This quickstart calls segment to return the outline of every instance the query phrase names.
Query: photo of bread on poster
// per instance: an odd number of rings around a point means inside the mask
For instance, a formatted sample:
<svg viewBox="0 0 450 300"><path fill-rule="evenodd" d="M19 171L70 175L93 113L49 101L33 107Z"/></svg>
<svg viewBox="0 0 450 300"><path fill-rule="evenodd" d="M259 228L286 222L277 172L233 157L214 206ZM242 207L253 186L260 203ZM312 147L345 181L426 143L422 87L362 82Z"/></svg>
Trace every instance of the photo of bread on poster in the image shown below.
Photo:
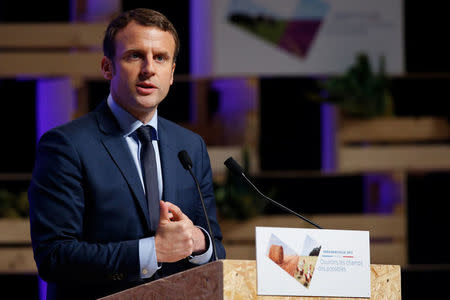
<svg viewBox="0 0 450 300"><path fill-rule="evenodd" d="M321 247L317 242L308 235L306 236L301 255L298 254L273 234L272 234L269 241L266 255L270 259L291 276L296 279L299 283L308 288L311 282Z"/></svg>

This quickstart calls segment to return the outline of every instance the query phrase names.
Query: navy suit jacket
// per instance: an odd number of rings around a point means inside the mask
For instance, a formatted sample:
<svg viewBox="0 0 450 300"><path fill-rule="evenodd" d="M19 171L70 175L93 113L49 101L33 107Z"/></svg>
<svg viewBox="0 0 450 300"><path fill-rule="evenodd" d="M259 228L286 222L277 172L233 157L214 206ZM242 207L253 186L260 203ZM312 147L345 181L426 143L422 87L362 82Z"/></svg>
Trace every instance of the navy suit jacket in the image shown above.
<svg viewBox="0 0 450 300"><path fill-rule="evenodd" d="M67 299L71 298L86 299L103 296L143 283L141 279L138 248L139 239L151 236L146 200L140 179L128 147L117 122L104 100L96 110L79 119L51 130L42 136L39 142L33 175L29 191L31 236L34 254L40 276L48 282L48 299ZM165 119L158 118L159 149L161 159L163 182L163 200L176 204L197 225L206 229L207 225L194 181L176 158L180 150L187 150L193 162L193 171L199 181L214 235L219 258L225 258L225 251L221 242L222 236L217 220L210 163L205 144L200 136ZM186 258L176 263L164 263L153 278L159 278L193 267Z"/></svg>

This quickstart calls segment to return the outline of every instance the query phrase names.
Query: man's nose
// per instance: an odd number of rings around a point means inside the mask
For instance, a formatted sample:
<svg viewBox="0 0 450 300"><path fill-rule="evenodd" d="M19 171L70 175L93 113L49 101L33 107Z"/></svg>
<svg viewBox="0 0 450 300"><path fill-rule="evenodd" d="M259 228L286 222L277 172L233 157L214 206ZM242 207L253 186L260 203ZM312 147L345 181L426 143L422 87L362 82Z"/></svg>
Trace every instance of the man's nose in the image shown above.
<svg viewBox="0 0 450 300"><path fill-rule="evenodd" d="M143 63L141 71L142 74L149 76L153 75L155 73L154 64L153 60L151 59L146 59Z"/></svg>

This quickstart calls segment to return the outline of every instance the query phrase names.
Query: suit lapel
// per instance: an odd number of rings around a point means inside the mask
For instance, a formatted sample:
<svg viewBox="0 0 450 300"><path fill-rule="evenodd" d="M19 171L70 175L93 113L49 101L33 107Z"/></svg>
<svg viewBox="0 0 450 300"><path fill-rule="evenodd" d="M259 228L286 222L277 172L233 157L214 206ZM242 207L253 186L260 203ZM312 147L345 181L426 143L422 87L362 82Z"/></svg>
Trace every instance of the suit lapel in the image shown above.
<svg viewBox="0 0 450 300"><path fill-rule="evenodd" d="M158 117L158 124L159 146L162 169L163 183L163 201L176 202L176 190L177 182L176 169L178 161L177 154L173 144L174 140L170 137L170 133L165 126L164 122Z"/></svg>
<svg viewBox="0 0 450 300"><path fill-rule="evenodd" d="M129 150L128 146L112 113L106 103L106 101L104 101L97 110L97 117L100 130L106 134L101 138L102 142L109 153L114 162L120 170L136 199L137 199L138 205L146 219L147 228L150 228L149 213L147 207L147 202L136 167Z"/></svg>

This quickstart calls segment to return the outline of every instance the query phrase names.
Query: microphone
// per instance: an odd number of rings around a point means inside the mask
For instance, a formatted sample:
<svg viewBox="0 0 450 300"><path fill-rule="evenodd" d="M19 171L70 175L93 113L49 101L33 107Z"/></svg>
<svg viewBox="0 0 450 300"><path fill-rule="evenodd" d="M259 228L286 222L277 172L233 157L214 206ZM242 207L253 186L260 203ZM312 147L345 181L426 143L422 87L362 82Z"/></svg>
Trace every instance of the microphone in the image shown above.
<svg viewBox="0 0 450 300"><path fill-rule="evenodd" d="M205 218L207 223L209 235L210 235L213 249L213 254L216 261L218 260L215 244L215 240L214 237L209 220L202 194L200 187L200 186L196 177L193 173L192 170L192 162L188 154L185 150L183 150L178 153L178 157L182 165L190 174L194 180L199 194Z"/></svg>
<svg viewBox="0 0 450 300"><path fill-rule="evenodd" d="M263 194L246 176L242 167L231 157L229 157L224 163L227 168L233 173L238 176L239 176L243 177L248 184L260 195L267 200L273 204L286 211L298 217L319 229L323 229L321 227L305 217L297 213Z"/></svg>
<svg viewBox="0 0 450 300"><path fill-rule="evenodd" d="M178 153L178 157L183 167L187 170L191 170L192 166L192 162L188 154L185 150L183 150Z"/></svg>

